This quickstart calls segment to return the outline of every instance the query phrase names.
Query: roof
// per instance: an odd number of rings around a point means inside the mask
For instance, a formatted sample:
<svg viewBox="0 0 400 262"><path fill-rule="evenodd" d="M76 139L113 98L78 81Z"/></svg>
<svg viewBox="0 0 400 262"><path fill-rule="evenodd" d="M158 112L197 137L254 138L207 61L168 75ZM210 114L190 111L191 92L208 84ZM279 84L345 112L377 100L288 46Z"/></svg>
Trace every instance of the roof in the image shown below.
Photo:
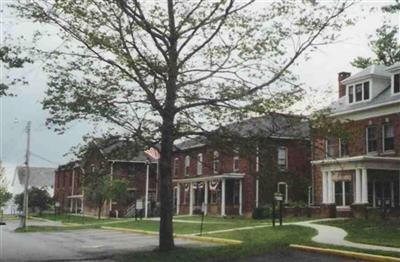
<svg viewBox="0 0 400 262"><path fill-rule="evenodd" d="M390 78L391 74L387 72L387 67L383 65L372 65L355 74L343 80L342 81L343 84L347 84L373 76L378 77Z"/></svg>
<svg viewBox="0 0 400 262"><path fill-rule="evenodd" d="M110 161L115 160L121 160L135 162L143 162L147 159L143 152L143 149L134 141L126 139L114 138L107 139L101 138L95 138L93 141L96 146L98 147L102 154L106 159Z"/></svg>
<svg viewBox="0 0 400 262"><path fill-rule="evenodd" d="M394 64L393 65L388 67L387 70L387 71L391 72L396 71L400 69L400 62L398 62Z"/></svg>
<svg viewBox="0 0 400 262"><path fill-rule="evenodd" d="M304 116L284 114L273 113L260 117L252 118L225 126L215 131L230 132L240 137L244 137L259 136L267 138L288 139L308 139L310 135L310 130L308 121ZM181 150L203 146L207 143L207 139L204 137L196 137L191 139L190 139L176 145L177 148Z"/></svg>
<svg viewBox="0 0 400 262"><path fill-rule="evenodd" d="M47 186L54 186L55 168L41 167L30 167L29 185L33 187L37 187L39 188ZM13 185L17 182L22 185L25 184L27 170L25 166L17 166L15 171L15 175L13 181Z"/></svg>
<svg viewBox="0 0 400 262"><path fill-rule="evenodd" d="M353 103L351 104L347 103L347 96L342 97L338 100L331 104L330 108L331 108L333 114L340 114L342 113L365 109L376 106L382 105L387 103L394 102L392 103L399 102L400 104L400 97L398 96L392 95L391 90L391 86L389 85L380 93L379 94L368 101L364 101L361 103Z"/></svg>

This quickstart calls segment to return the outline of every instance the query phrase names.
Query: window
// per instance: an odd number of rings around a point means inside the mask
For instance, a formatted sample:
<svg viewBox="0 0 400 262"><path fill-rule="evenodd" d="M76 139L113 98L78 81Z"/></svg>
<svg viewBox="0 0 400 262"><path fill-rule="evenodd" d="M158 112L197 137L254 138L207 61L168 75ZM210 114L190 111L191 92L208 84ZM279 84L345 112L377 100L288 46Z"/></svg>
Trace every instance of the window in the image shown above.
<svg viewBox="0 0 400 262"><path fill-rule="evenodd" d="M257 145L256 152L256 164L255 171L258 172L259 172L259 148Z"/></svg>
<svg viewBox="0 0 400 262"><path fill-rule="evenodd" d="M383 126L383 151L389 151L394 150L394 128L392 124L386 124L384 125Z"/></svg>
<svg viewBox="0 0 400 262"><path fill-rule="evenodd" d="M235 156L233 159L233 171L239 171L239 167L240 163L239 156Z"/></svg>
<svg viewBox="0 0 400 262"><path fill-rule="evenodd" d="M133 164L129 164L127 170L128 168L127 173L128 171L128 176L134 176L135 174L135 166Z"/></svg>
<svg viewBox="0 0 400 262"><path fill-rule="evenodd" d="M352 85L348 87L348 95L349 103L358 102L371 99L370 98L370 83L368 80L367 82L359 83L355 85Z"/></svg>
<svg viewBox="0 0 400 262"><path fill-rule="evenodd" d="M174 161L174 167L173 165L174 171L174 175L176 178L179 174L179 158L175 158Z"/></svg>
<svg viewBox="0 0 400 262"><path fill-rule="evenodd" d="M189 174L190 162L190 158L191 157L187 156L185 158L185 167L184 172L185 176L188 176Z"/></svg>
<svg viewBox="0 0 400 262"><path fill-rule="evenodd" d="M331 158L335 156L335 139L332 137L330 137L326 139L325 146L325 157L327 158Z"/></svg>
<svg viewBox="0 0 400 262"><path fill-rule="evenodd" d="M369 82L365 82L363 85L363 92L364 92L363 96L364 100L368 100L370 96Z"/></svg>
<svg viewBox="0 0 400 262"><path fill-rule="evenodd" d="M363 92L362 88L362 84L357 84L355 87L355 101L358 102L362 100L362 92Z"/></svg>
<svg viewBox="0 0 400 262"><path fill-rule="evenodd" d="M349 155L348 148L348 142L344 139L340 139L340 157L348 156Z"/></svg>
<svg viewBox="0 0 400 262"><path fill-rule="evenodd" d="M354 99L354 91L353 86L349 86L349 93L348 91L349 95L349 103L353 103Z"/></svg>
<svg viewBox="0 0 400 262"><path fill-rule="evenodd" d="M278 168L281 170L286 170L287 168L287 156L288 158L287 152L287 148L285 147L279 147L278 152Z"/></svg>
<svg viewBox="0 0 400 262"><path fill-rule="evenodd" d="M218 174L219 172L220 165L218 164L220 164L219 159L219 153L218 151L214 151L213 156L213 172L214 174Z"/></svg>
<svg viewBox="0 0 400 262"><path fill-rule="evenodd" d="M202 175L203 159L203 154L201 153L200 152L197 156L197 175Z"/></svg>
<svg viewBox="0 0 400 262"><path fill-rule="evenodd" d="M376 152L377 150L377 131L375 126L369 126L371 127L367 127L366 132L366 138L367 153Z"/></svg>
<svg viewBox="0 0 400 262"><path fill-rule="evenodd" d="M396 94L400 93L400 72L399 74L395 74L393 77L393 93Z"/></svg>

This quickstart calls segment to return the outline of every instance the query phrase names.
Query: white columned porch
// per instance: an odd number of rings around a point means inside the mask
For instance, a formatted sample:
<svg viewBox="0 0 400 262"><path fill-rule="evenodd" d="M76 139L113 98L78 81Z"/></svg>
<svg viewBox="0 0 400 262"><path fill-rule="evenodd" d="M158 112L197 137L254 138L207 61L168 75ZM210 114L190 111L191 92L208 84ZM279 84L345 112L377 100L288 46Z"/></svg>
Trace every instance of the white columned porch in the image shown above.
<svg viewBox="0 0 400 262"><path fill-rule="evenodd" d="M256 182L256 188L255 192L256 190L255 195L256 193L255 200L255 205L257 209L259 205L259 180L257 177Z"/></svg>
<svg viewBox="0 0 400 262"><path fill-rule="evenodd" d="M323 204L327 204L328 202L327 195L328 197L327 186L327 172L324 171L322 174L322 202Z"/></svg>
<svg viewBox="0 0 400 262"><path fill-rule="evenodd" d="M176 214L179 215L180 211L180 185L181 184L177 183L177 191L176 202L177 200L176 207Z"/></svg>
<svg viewBox="0 0 400 262"><path fill-rule="evenodd" d="M376 205L376 182L377 181L373 180L373 186L372 190L373 190L372 194L373 196L372 195L373 199L373 206L375 209Z"/></svg>
<svg viewBox="0 0 400 262"><path fill-rule="evenodd" d="M356 169L355 172L355 204L357 204L361 203L361 178L360 169Z"/></svg>
<svg viewBox="0 0 400 262"><path fill-rule="evenodd" d="M243 203L242 198L242 179L240 179L239 182L239 215L242 215L243 214L242 209L242 201Z"/></svg>
<svg viewBox="0 0 400 262"><path fill-rule="evenodd" d="M221 188L221 216L225 216L226 215L225 210L225 179L222 179Z"/></svg>
<svg viewBox="0 0 400 262"><path fill-rule="evenodd" d="M205 181L204 184L204 206L205 204L204 214L207 215L208 211L208 181Z"/></svg>
<svg viewBox="0 0 400 262"><path fill-rule="evenodd" d="M190 183L189 192L190 197L189 204L189 215L193 215L193 204L194 200L193 189L193 182Z"/></svg>
<svg viewBox="0 0 400 262"><path fill-rule="evenodd" d="M368 203L368 184L367 173L367 169L364 168L360 170L361 172L361 178L362 176L361 182L362 180L361 187L361 193L362 197L361 199L361 203L366 204Z"/></svg>
<svg viewBox="0 0 400 262"><path fill-rule="evenodd" d="M329 204L335 203L334 202L334 191L332 177L332 173L333 172L329 171L327 173L327 184L328 188L327 193L328 191L328 198L327 196L328 200L327 198Z"/></svg>

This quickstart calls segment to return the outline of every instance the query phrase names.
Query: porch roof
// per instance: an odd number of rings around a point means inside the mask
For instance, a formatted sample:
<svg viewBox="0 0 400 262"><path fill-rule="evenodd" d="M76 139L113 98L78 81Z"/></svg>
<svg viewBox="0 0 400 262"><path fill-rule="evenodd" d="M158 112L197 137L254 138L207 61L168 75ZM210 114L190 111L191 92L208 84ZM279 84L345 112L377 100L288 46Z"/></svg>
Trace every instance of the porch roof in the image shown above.
<svg viewBox="0 0 400 262"><path fill-rule="evenodd" d="M370 156L372 155L360 155L362 156L345 157L341 158L327 159L321 160L311 161L311 164L314 165L320 166L324 169L337 170L352 170L358 168L376 169L385 170L400 170L400 157Z"/></svg>
<svg viewBox="0 0 400 262"><path fill-rule="evenodd" d="M186 183L204 181L209 181L227 179L240 179L244 177L246 175L243 173L226 173L219 175L207 176L197 177L193 177L178 179L173 179L173 182L182 183Z"/></svg>
<svg viewBox="0 0 400 262"><path fill-rule="evenodd" d="M67 198L72 199L78 199L83 198L83 197L82 193L81 195L73 195L67 196Z"/></svg>

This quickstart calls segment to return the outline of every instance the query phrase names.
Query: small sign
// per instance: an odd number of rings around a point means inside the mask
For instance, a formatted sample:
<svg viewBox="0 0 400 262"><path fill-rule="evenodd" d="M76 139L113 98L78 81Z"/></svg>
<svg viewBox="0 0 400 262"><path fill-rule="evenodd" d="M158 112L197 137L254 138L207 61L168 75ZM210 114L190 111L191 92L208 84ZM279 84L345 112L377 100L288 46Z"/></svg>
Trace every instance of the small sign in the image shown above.
<svg viewBox="0 0 400 262"><path fill-rule="evenodd" d="M55 202L55 207L60 207L60 203L59 202Z"/></svg>
<svg viewBox="0 0 400 262"><path fill-rule="evenodd" d="M139 209L137 210L143 209L143 201L141 200L137 200L136 203L136 209Z"/></svg>
<svg viewBox="0 0 400 262"><path fill-rule="evenodd" d="M206 209L206 205L203 201L201 208L201 212L205 213Z"/></svg>
<svg viewBox="0 0 400 262"><path fill-rule="evenodd" d="M274 194L274 199L277 201L283 201L283 194L278 192L277 192L275 193Z"/></svg>

